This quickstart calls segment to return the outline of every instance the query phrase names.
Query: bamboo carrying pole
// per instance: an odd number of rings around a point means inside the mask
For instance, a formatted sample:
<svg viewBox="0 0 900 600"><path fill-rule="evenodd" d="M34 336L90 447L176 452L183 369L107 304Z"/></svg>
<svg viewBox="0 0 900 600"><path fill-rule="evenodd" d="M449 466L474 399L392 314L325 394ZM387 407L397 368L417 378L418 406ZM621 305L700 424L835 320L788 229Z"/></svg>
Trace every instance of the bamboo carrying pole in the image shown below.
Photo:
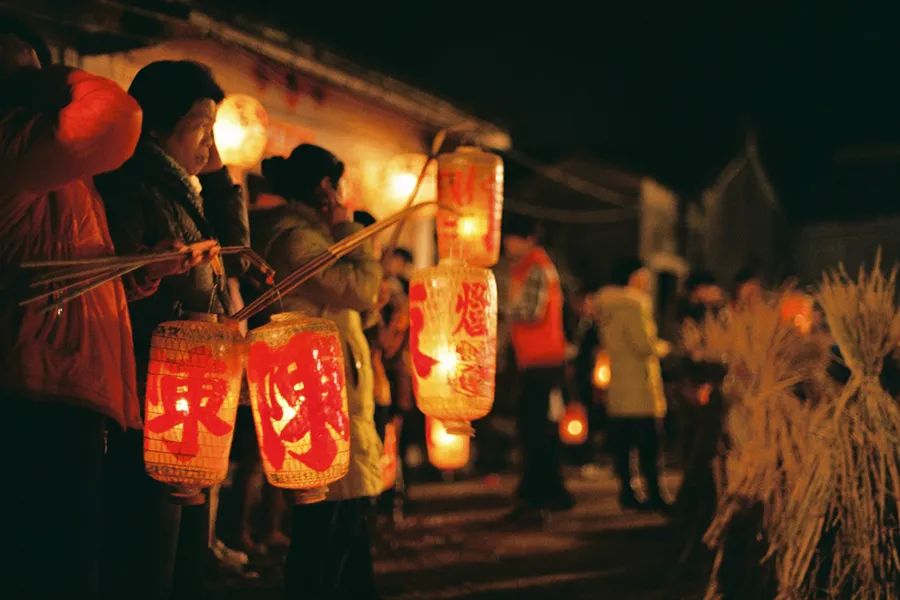
<svg viewBox="0 0 900 600"><path fill-rule="evenodd" d="M289 293L351 252L357 247L375 235L405 219L419 209L430 206L437 206L441 210L452 210L447 208L438 206L437 202L428 202L406 208L391 216L341 240L295 270L232 317L240 322L260 312L277 301L280 297Z"/></svg>
<svg viewBox="0 0 900 600"><path fill-rule="evenodd" d="M21 301L19 305L24 306L41 301L49 297L57 296L57 300L46 309L51 310L108 282L143 267L190 255L190 250L181 250L122 256L110 256L80 259L36 261L25 261L20 266L25 269L53 269L30 282L30 287L64 284L60 287L31 296ZM242 255L265 276L267 283L273 284L275 271L252 248L241 246L226 246L219 249L219 255Z"/></svg>

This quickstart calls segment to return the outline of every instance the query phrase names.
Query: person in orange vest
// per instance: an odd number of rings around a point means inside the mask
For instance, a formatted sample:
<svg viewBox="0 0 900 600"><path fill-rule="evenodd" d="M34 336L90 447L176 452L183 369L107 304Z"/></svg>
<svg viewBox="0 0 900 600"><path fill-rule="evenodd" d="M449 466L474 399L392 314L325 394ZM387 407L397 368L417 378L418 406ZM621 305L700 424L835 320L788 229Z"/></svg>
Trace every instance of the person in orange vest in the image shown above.
<svg viewBox="0 0 900 600"><path fill-rule="evenodd" d="M506 309L518 377L518 425L522 454L522 476L517 490L518 506L509 514L510 521L542 520L546 510L567 510L574 506L574 498L565 488L561 471L558 429L549 419L551 393L563 388L566 341L563 326L563 296L556 268L543 248L538 244L536 224L531 219L517 215L504 216L504 250L510 265L510 279Z"/></svg>

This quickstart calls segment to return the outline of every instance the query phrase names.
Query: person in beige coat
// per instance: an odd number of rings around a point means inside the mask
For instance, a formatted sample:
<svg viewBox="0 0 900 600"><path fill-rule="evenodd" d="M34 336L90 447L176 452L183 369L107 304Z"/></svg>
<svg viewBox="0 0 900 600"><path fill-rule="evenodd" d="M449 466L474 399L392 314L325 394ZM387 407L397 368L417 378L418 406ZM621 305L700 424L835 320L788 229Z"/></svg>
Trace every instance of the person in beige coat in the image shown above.
<svg viewBox="0 0 900 600"><path fill-rule="evenodd" d="M287 598L353 598L361 600L377 597L374 585L367 517L372 498L381 493L381 442L375 429L373 373L369 347L363 332L361 312L374 308L383 272L370 244L363 245L282 299L284 309L334 321L340 333L344 353L351 436L350 466L347 476L329 485L327 501L294 507L292 539L285 574ZM363 228L352 221L352 211L343 205L339 187L345 165L322 147L305 144L294 149L289 158L276 157L264 160L262 170L273 191L287 201L281 206L251 214L251 236L253 247L273 266L279 280L344 237Z"/></svg>
<svg viewBox="0 0 900 600"><path fill-rule="evenodd" d="M609 441L613 455L616 474L620 482L620 504L625 508L668 509L668 504L661 494L658 465L660 456L659 433L661 422L666 413L666 401L663 390L659 357L665 353L667 344L658 340L649 291L649 272L639 260L631 259L619 263L615 270L613 285L603 288L596 297L595 307L604 345L610 359L611 378L607 399L607 411L609 419ZM639 502L631 485L630 454L633 448L638 449L640 470L645 482L648 499L645 503Z"/></svg>

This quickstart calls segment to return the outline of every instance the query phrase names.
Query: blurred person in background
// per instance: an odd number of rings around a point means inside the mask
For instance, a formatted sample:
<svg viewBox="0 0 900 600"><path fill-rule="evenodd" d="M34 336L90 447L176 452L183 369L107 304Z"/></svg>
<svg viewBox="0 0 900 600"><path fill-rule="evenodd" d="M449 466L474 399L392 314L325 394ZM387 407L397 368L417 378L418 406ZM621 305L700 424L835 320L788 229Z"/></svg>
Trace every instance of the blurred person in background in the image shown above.
<svg viewBox="0 0 900 600"><path fill-rule="evenodd" d="M607 397L609 442L620 487L619 501L622 507L668 510L669 504L662 494L660 479L660 432L666 408L659 358L668 352L666 344L657 339L650 290L650 272L639 259L624 259L615 265L612 285L602 288L596 298L596 310L604 346L609 355L611 376ZM636 448L639 455L640 472L643 477L647 496L646 502L639 501L631 484L630 454Z"/></svg>
<svg viewBox="0 0 900 600"><path fill-rule="evenodd" d="M503 228L503 247L510 264L510 279L505 308L515 360L518 397L518 429L523 461L521 478L517 490L518 504L508 516L508 520L526 522L543 520L545 510L568 510L574 506L575 500L565 487L560 462L560 441L556 424L548 418L552 394L561 392L564 382L564 368L566 360L566 341L563 323L563 295L556 268L544 249L539 245L536 222L519 214L504 215Z"/></svg>

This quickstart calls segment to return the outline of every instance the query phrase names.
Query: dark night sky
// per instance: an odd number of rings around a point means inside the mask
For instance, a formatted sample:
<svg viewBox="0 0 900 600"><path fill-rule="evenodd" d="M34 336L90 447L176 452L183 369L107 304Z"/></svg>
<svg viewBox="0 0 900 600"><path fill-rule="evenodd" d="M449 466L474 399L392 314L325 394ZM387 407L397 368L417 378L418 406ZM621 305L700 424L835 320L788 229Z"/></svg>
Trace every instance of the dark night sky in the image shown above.
<svg viewBox="0 0 900 600"><path fill-rule="evenodd" d="M433 2L407 6L373 1L368 7L332 4L327 9L311 10L309 2L254 1L253 9L281 27L328 47L361 64L376 68L448 99L469 110L509 128L517 148L546 159L576 150L589 150L608 161L653 175L688 196L700 192L742 145L746 130L757 130L762 157L786 206L796 212L849 215L861 204L835 192L837 179L855 181L854 176L834 175L836 150L859 145L896 144L892 158L877 165L879 173L900 168L900 32L870 32L888 22L870 14L832 21L828 28L812 15L800 13L793 23L756 19L762 27L735 31L726 26L749 23L742 12L723 16L720 23L692 23L690 29L663 28L665 17L619 14L609 10L545 1L538 10L489 7L498 3ZM893 187L872 183L885 189L870 195L868 213L894 210ZM216 2L218 7L231 4L246 13L247 2Z"/></svg>

